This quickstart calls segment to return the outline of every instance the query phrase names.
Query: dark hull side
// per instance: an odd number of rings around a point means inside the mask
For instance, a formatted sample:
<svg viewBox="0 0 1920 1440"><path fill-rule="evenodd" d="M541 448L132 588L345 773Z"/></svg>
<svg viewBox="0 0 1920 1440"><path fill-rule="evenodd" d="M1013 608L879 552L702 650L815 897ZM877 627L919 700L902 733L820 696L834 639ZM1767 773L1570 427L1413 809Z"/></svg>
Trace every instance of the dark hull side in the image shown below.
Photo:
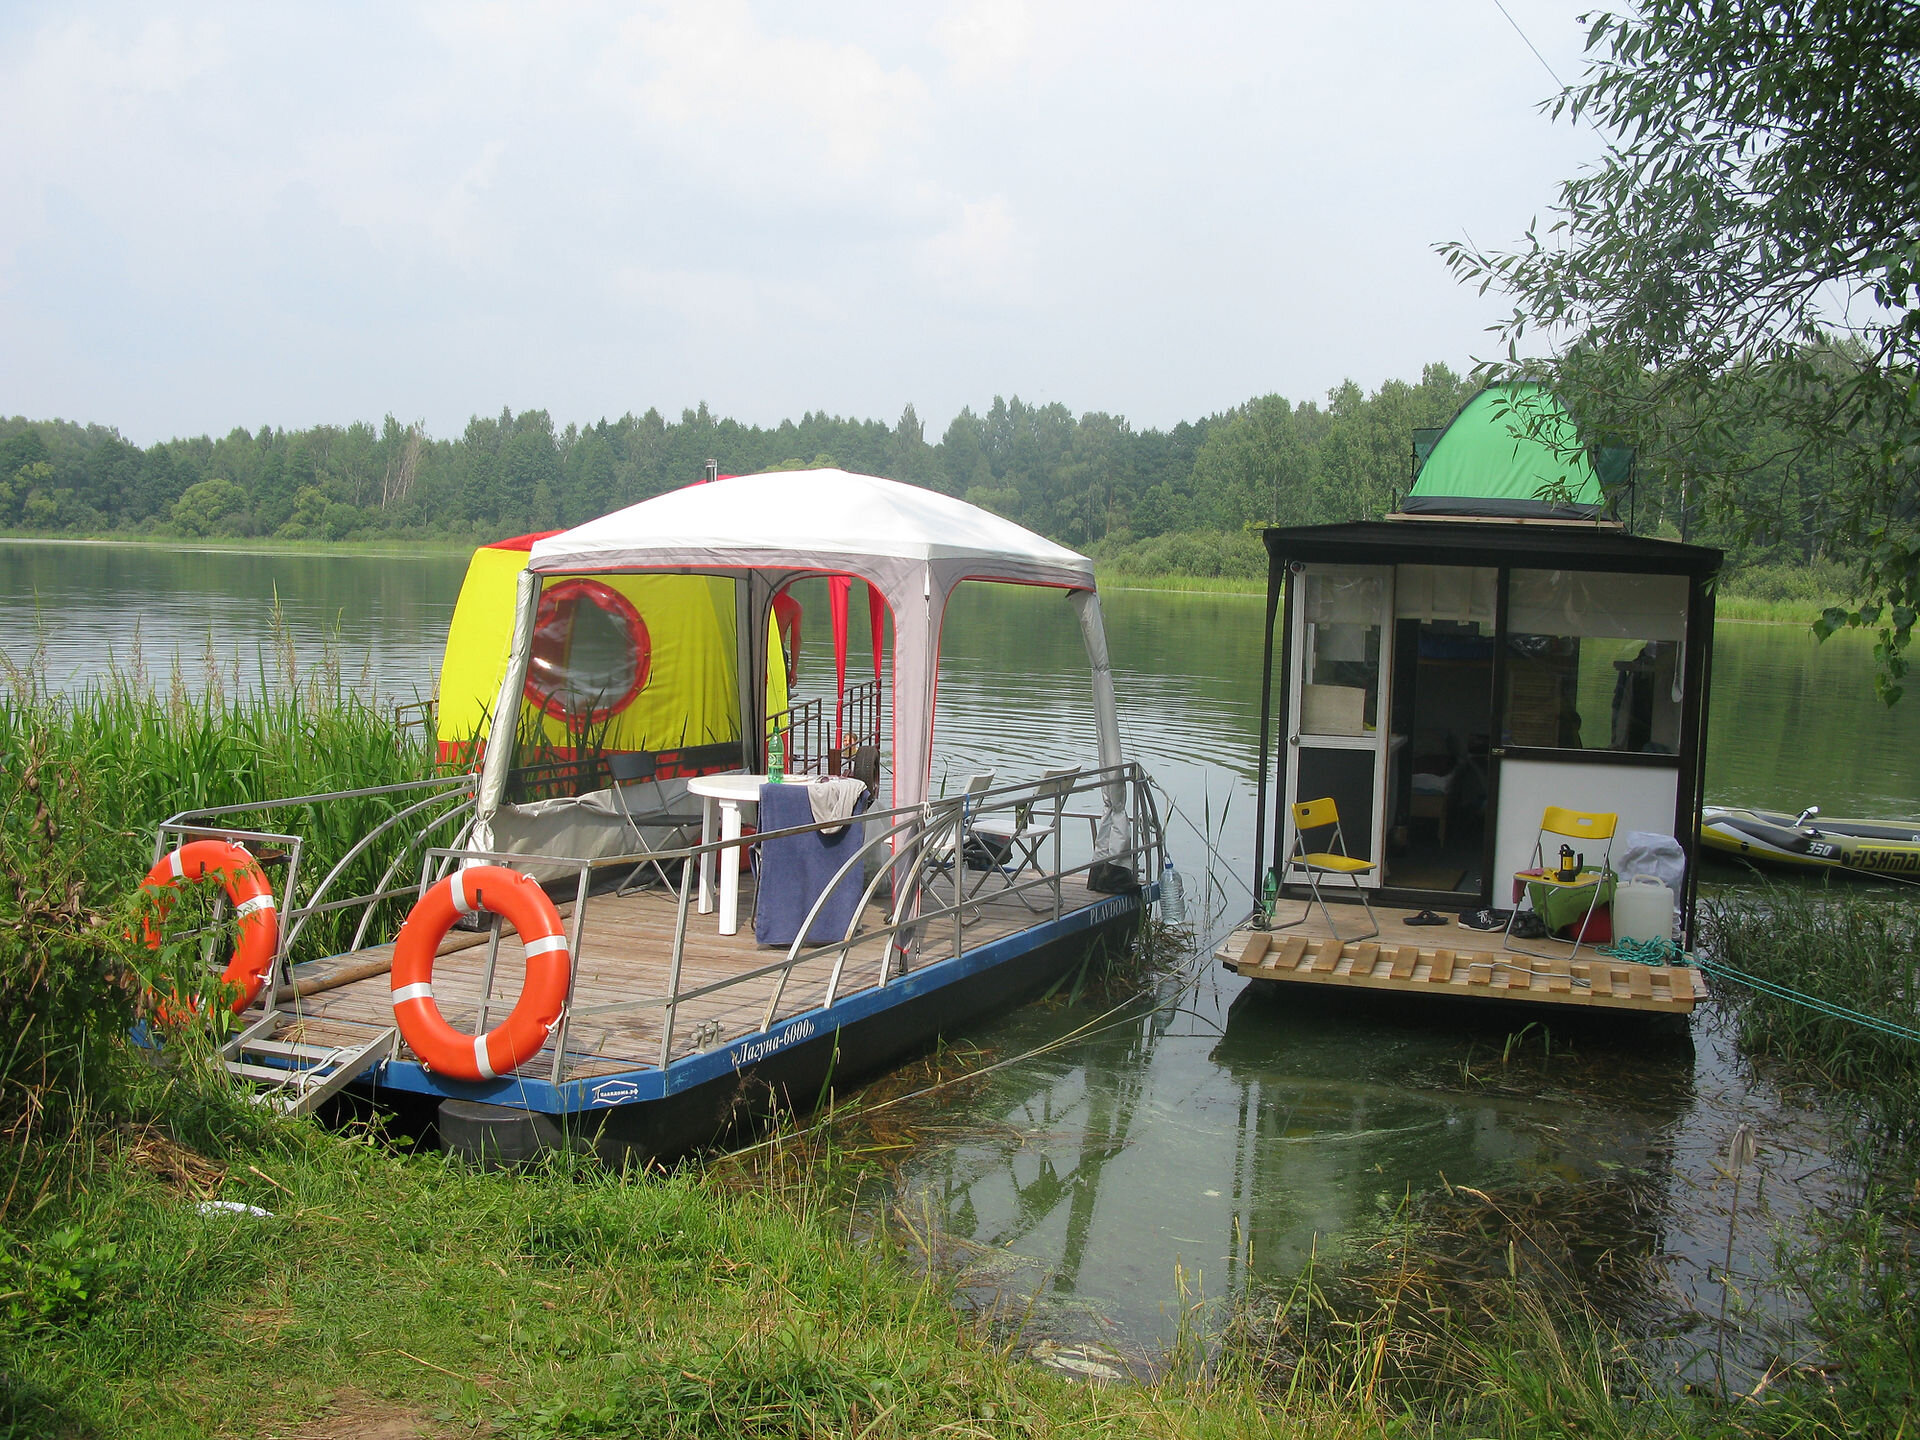
<svg viewBox="0 0 1920 1440"><path fill-rule="evenodd" d="M1546 1035L1548 1044L1569 1040L1622 1040L1692 1047L1690 1015L1578 1006L1550 1006L1486 995L1447 994L1411 995L1399 992L1314 986L1253 977L1235 1000L1234 1010L1244 1002L1252 1013L1265 1006L1269 1015L1284 1013L1291 1024L1303 1019L1388 1024L1426 1031L1444 1029L1501 1043L1505 1037L1524 1032Z"/></svg>
<svg viewBox="0 0 1920 1440"><path fill-rule="evenodd" d="M957 1034L963 1026L1037 998L1096 956L1124 949L1139 922L1141 910L1129 907L1124 913L1060 937L869 1016L827 1029L761 1060L658 1099L558 1116L466 1100L444 1101L437 1126L442 1146L473 1159L513 1162L548 1148L590 1149L611 1164L665 1162L749 1135L774 1117L805 1116L834 1088L844 1089ZM420 1096L401 1108L421 1113Z"/></svg>

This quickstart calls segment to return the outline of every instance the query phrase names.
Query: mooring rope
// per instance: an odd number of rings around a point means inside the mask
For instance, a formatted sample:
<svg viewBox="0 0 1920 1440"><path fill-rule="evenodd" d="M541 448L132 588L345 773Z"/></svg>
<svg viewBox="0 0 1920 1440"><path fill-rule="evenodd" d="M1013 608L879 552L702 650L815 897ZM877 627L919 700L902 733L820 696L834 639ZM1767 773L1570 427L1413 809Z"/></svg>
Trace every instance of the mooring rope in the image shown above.
<svg viewBox="0 0 1920 1440"><path fill-rule="evenodd" d="M1744 985L1763 994L1895 1038L1920 1044L1920 1030L1840 1005L1721 963L1690 954L1663 936L1643 941L1620 941L1602 948L1602 953L1633 962L1651 965L1689 964L1713 977Z"/></svg>

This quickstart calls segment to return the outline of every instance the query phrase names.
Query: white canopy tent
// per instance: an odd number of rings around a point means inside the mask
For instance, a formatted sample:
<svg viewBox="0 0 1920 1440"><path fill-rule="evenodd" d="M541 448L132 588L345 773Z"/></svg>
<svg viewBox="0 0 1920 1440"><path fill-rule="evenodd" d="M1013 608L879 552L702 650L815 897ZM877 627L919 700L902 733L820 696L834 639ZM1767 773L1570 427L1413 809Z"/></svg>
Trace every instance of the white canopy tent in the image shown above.
<svg viewBox="0 0 1920 1440"><path fill-rule="evenodd" d="M845 574L865 580L883 596L893 615L893 805L909 806L928 798L940 631L950 595L963 580L1060 587L1074 604L1091 664L1099 762L1104 768L1121 762L1112 677L1091 560L989 512L924 488L831 468L723 478L656 497L536 542L520 583L511 649L494 715L516 715L527 672L542 582L549 577L629 572L703 573L734 577L739 590L738 621L744 737L762 734L761 691L752 678L763 672L771 600L785 586L806 575ZM486 751L478 815L483 826L499 808L506 791L512 746L495 744ZM1123 853L1128 845L1123 786L1108 786L1097 848L1101 856Z"/></svg>

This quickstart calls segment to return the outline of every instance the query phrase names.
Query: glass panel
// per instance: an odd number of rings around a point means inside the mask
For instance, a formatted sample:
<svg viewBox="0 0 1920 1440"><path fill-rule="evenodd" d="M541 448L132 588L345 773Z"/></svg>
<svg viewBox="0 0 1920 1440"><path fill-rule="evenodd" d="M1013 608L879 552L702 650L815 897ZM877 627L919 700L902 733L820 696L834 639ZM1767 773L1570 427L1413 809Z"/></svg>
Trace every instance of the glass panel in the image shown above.
<svg viewBox="0 0 1920 1440"><path fill-rule="evenodd" d="M1304 677L1299 724L1301 733L1355 735L1375 732L1378 720L1382 601L1384 595L1381 577L1314 573L1304 576Z"/></svg>
<svg viewBox="0 0 1920 1440"><path fill-rule="evenodd" d="M1510 578L1504 742L1511 745L1671 754L1678 752L1687 585L1681 577L1515 570Z"/></svg>
<svg viewBox="0 0 1920 1440"><path fill-rule="evenodd" d="M1335 800L1347 852L1355 857L1377 859L1372 832L1373 792L1375 757L1373 750L1327 749L1302 745L1298 758L1296 800L1305 801L1331 797ZM1331 830L1310 832L1307 837L1308 845L1335 849Z"/></svg>
<svg viewBox="0 0 1920 1440"><path fill-rule="evenodd" d="M1482 888L1495 648L1493 615L1494 571L1401 566L1397 576L1391 716L1386 883L1397 888L1477 894ZM1456 618L1463 607L1485 618Z"/></svg>

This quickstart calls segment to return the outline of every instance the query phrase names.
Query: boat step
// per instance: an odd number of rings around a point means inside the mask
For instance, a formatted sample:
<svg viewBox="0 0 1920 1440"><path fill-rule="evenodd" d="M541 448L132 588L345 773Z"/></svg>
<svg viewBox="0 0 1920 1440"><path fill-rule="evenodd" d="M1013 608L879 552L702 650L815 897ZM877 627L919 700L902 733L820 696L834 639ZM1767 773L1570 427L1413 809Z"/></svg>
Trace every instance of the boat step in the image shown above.
<svg viewBox="0 0 1920 1440"><path fill-rule="evenodd" d="M300 1041L290 1041L264 1039L246 1042L241 1048L244 1053L304 1059L315 1062L322 1062L334 1055L339 1047Z"/></svg>
<svg viewBox="0 0 1920 1440"><path fill-rule="evenodd" d="M244 1036L222 1062L229 1075L267 1088L255 1092L253 1098L290 1116L308 1113L378 1063L394 1054L399 1032L389 1026L362 1042L335 1047ZM270 1057L294 1062L282 1065L256 1063Z"/></svg>

